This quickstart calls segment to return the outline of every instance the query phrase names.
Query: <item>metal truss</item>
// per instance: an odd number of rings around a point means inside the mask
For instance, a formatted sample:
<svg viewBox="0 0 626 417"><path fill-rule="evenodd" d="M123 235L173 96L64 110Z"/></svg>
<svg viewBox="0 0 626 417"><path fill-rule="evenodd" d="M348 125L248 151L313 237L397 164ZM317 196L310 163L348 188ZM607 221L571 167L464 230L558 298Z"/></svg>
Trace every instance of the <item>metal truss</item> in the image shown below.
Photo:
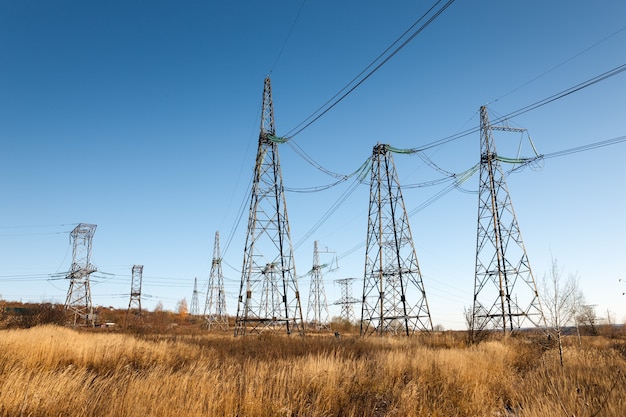
<svg viewBox="0 0 626 417"><path fill-rule="evenodd" d="M309 327L319 331L320 330L330 329L330 316L328 308L327 299L323 280L322 271L323 265L320 266L318 245L318 241L314 241L314 247L313 264L311 272L311 281L309 295L307 314L307 323Z"/></svg>
<svg viewBox="0 0 626 417"><path fill-rule="evenodd" d="M470 325L471 338L474 338L478 332L486 330L500 330L504 333L511 332L527 326L545 326L545 321L542 311L535 281L533 276L501 165L497 154L492 131L519 131L523 130L504 126L494 126L490 125L486 106L480 108L481 126L481 152L477 240L474 299Z"/></svg>
<svg viewBox="0 0 626 417"><path fill-rule="evenodd" d="M195 317L199 316L199 293L197 287L197 278L198 277L194 278L194 284L192 296L190 305L189 312L190 317Z"/></svg>
<svg viewBox="0 0 626 417"><path fill-rule="evenodd" d="M90 275L98 269L91 263L91 257L92 239L97 225L80 223L70 232L70 237L73 243L73 255L71 268L66 277L70 282L65 304L65 309L67 321L69 325L75 326L85 324L83 325L94 326L94 318L90 287Z"/></svg>
<svg viewBox="0 0 626 417"><path fill-rule="evenodd" d="M143 324L143 318L141 304L141 295L142 281L143 265L133 265L131 272L131 288L129 304L125 320L125 326L140 324Z"/></svg>
<svg viewBox="0 0 626 417"><path fill-rule="evenodd" d="M380 144L373 147L370 198L361 320L361 335L378 334L401 334L410 335L418 330L431 331L433 327L429 309L406 212L395 167L388 145Z"/></svg>
<svg viewBox="0 0 626 417"><path fill-rule="evenodd" d="M341 298L333 304L341 306L341 313L340 317L344 320L350 323L355 323L356 320L354 312L353 305L359 303L360 300L352 296L352 283L358 279L356 278L344 278L335 280L334 282L339 284L341 288Z"/></svg>
<svg viewBox="0 0 626 417"><path fill-rule="evenodd" d="M298 288L286 206L286 202L278 151L278 143L283 141L275 136L274 114L269 76L264 83L261 125L251 196L248 225L234 334L239 335L269 331L304 334L301 303Z"/></svg>
<svg viewBox="0 0 626 417"><path fill-rule="evenodd" d="M208 329L220 329L224 330L228 329L228 318L226 308L224 281L222 271L222 265L220 252L219 231L216 231L212 263L207 292L204 313L205 322Z"/></svg>

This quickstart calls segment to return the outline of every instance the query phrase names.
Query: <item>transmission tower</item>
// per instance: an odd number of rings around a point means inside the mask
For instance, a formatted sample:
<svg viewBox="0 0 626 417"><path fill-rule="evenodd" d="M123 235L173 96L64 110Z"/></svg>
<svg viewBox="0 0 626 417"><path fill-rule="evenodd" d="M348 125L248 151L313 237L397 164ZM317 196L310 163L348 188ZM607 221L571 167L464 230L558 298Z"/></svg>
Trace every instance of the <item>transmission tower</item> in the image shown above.
<svg viewBox="0 0 626 417"><path fill-rule="evenodd" d="M199 302L198 295L197 282L197 278L194 278L194 287L190 305L189 313L190 317L194 317L199 315Z"/></svg>
<svg viewBox="0 0 626 417"><path fill-rule="evenodd" d="M361 335L390 333L410 335L417 330L432 330L432 323L406 211L389 145L379 144L373 147L370 198L361 322Z"/></svg>
<svg viewBox="0 0 626 417"><path fill-rule="evenodd" d="M129 304L125 320L125 326L132 324L142 323L143 319L141 305L141 295L142 279L143 265L133 265L131 275L131 288Z"/></svg>
<svg viewBox="0 0 626 417"><path fill-rule="evenodd" d="M324 266L319 264L319 258L318 241L314 241L314 249L311 285L310 285L307 315L307 321L310 326L317 330L330 329L330 317L324 285L321 270Z"/></svg>
<svg viewBox="0 0 626 417"><path fill-rule="evenodd" d="M214 250L205 306L204 317L208 328L216 327L224 330L228 329L228 319L226 309L224 283L223 279L221 261L219 241L219 231L216 231L215 236Z"/></svg>
<svg viewBox="0 0 626 417"><path fill-rule="evenodd" d="M70 237L73 243L73 256L71 268L66 278L70 280L70 283L65 304L65 308L66 316L70 325L75 326L83 323L89 326L93 326L94 322L92 302L90 288L90 275L97 270L91 262L92 239L97 225L80 223L70 232Z"/></svg>
<svg viewBox="0 0 626 417"><path fill-rule="evenodd" d="M358 278L344 278L333 281L341 286L341 299L337 301L333 304L341 306L341 316L342 320L354 323L356 320L354 313L353 305L360 302L360 300L352 296L352 282Z"/></svg>
<svg viewBox="0 0 626 417"><path fill-rule="evenodd" d="M471 337L474 338L478 332L485 330L500 330L504 333L511 332L529 324L545 327L545 319L542 313L537 290L505 180L505 176L500 164L500 158L497 154L492 134L493 130L518 132L524 130L505 126L491 126L486 107L482 105L480 109L481 125L481 151L477 240L474 298L470 328Z"/></svg>
<svg viewBox="0 0 626 417"><path fill-rule="evenodd" d="M288 335L294 332L304 335L304 330L300 297L297 284L296 273L289 227L284 190L278 152L278 144L285 140L275 136L274 115L269 76L264 83L261 125L251 195L249 215L235 328L235 335L244 335L251 332L261 332L267 330L284 330Z"/></svg>

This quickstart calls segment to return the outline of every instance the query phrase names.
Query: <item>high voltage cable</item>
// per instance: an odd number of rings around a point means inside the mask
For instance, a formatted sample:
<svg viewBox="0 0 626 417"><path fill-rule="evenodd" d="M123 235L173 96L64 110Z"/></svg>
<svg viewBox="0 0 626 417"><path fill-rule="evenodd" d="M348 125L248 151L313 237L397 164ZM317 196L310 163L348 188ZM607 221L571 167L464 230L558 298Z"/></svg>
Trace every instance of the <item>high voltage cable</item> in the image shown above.
<svg viewBox="0 0 626 417"><path fill-rule="evenodd" d="M326 174L333 177L340 179L347 179L347 176L333 172L325 168L313 160L295 141L291 140L286 143L301 157L308 163L317 169Z"/></svg>
<svg viewBox="0 0 626 417"><path fill-rule="evenodd" d="M345 177L327 185L310 187L303 188L289 187L284 187L284 190L288 192L301 193L311 193L323 191L329 189L346 181L350 177Z"/></svg>
<svg viewBox="0 0 626 417"><path fill-rule="evenodd" d="M560 151L558 151L542 155L538 158L542 159L546 159L563 156L571 154L590 150L615 144L620 143L626 141L626 135L602 141L576 147Z"/></svg>
<svg viewBox="0 0 626 417"><path fill-rule="evenodd" d="M599 45L623 31L626 30L626 26L625 26L607 36L581 51L562 62L554 66L540 74L534 77L528 81L501 96L492 101L496 102L509 95L519 90L551 72L557 69Z"/></svg>
<svg viewBox="0 0 626 417"><path fill-rule="evenodd" d="M281 57L284 50L298 21L302 11L307 0L303 0L301 5L293 22L288 32L284 42L269 73L271 75Z"/></svg>
<svg viewBox="0 0 626 417"><path fill-rule="evenodd" d="M621 65L569 88L526 106L493 120L492 123L496 124L538 108L576 92L619 74L626 70L626 64ZM480 127L477 126L458 133L432 142L410 150L415 153L419 152L451 142L480 131Z"/></svg>
<svg viewBox="0 0 626 417"><path fill-rule="evenodd" d="M348 198L358 187L363 181L365 177L371 168L371 158L368 158L355 173L357 175L354 182L331 206L311 228L294 246L294 250L301 246L305 241L327 221L330 217Z"/></svg>
<svg viewBox="0 0 626 417"><path fill-rule="evenodd" d="M558 157L591 150L612 145L621 143L626 141L626 135L593 143L563 150L540 155L533 158L528 158L522 162L521 166L514 169L513 171L519 170L521 168L527 165L536 161Z"/></svg>
<svg viewBox="0 0 626 417"><path fill-rule="evenodd" d="M238 212L237 219L230 232L228 236L225 244L221 254L222 260L229 249L235 234L243 217L245 212L246 204L250 199L252 191L252 184L253 178L251 178L249 183L248 190L243 199Z"/></svg>
<svg viewBox="0 0 626 417"><path fill-rule="evenodd" d="M376 66L373 65L380 60L398 43L437 7L443 0L439 0L431 7L399 37L364 69L338 92L310 115L285 135L289 139L293 138L311 125L324 115L344 99L385 64L411 41L417 36L454 2L454 0L449 0L438 10L423 24ZM363 75L374 66L364 77Z"/></svg>
<svg viewBox="0 0 626 417"><path fill-rule="evenodd" d="M508 114L500 118L493 121L494 124L503 121L503 120L515 117L557 100L609 78L626 70L626 64L623 64L606 72L586 81L578 84L568 89L522 108Z"/></svg>
<svg viewBox="0 0 626 417"><path fill-rule="evenodd" d="M344 175L337 181L333 183L321 186L310 187L302 188L288 187L284 187L285 191L303 193L310 193L314 192L323 191L333 187L346 181L357 174L361 180L367 171L367 165L369 164L370 158L368 158L355 171L348 175Z"/></svg>
<svg viewBox="0 0 626 417"><path fill-rule="evenodd" d="M71 223L69 224L64 224L44 225L27 225L7 226L0 226L0 229L8 229L29 228L37 228L58 227L75 226L79 223Z"/></svg>

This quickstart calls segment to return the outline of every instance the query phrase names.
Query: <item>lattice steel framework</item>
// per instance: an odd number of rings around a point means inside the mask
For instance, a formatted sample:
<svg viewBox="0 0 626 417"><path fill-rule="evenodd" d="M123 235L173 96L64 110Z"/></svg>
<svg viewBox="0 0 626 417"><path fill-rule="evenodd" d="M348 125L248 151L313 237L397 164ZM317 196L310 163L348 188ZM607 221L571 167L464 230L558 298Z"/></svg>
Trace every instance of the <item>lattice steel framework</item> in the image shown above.
<svg viewBox="0 0 626 417"><path fill-rule="evenodd" d="M198 277L194 278L194 284L192 296L190 306L189 313L190 317L194 317L199 316L199 293L197 287L197 278Z"/></svg>
<svg viewBox="0 0 626 417"><path fill-rule="evenodd" d="M328 308L327 299L323 280L322 271L323 264L320 266L318 245L318 241L314 241L314 247L313 264L311 272L311 281L309 295L307 314L307 322L310 327L316 330L330 329L330 316Z"/></svg>
<svg viewBox="0 0 626 417"><path fill-rule="evenodd" d="M73 258L70 270L66 277L70 282L65 304L66 317L69 325L75 326L81 324L94 326L94 319L90 287L90 275L98 269L91 262L92 239L97 226L93 224L80 223L70 232L70 237L73 243Z"/></svg>
<svg viewBox="0 0 626 417"><path fill-rule="evenodd" d="M222 271L222 262L220 252L219 231L216 231L212 264L209 280L205 305L204 316L206 323L207 329L216 328L224 330L228 329L228 320L226 307L224 281Z"/></svg>
<svg viewBox="0 0 626 417"><path fill-rule="evenodd" d="M529 325L545 327L545 321L541 308L538 293L511 200L494 142L492 131L521 131L507 126L494 126L490 124L486 107L482 106L480 110L481 124L481 151L477 241L474 296L470 330L473 339L478 331L489 330L501 330L504 334Z"/></svg>
<svg viewBox="0 0 626 417"><path fill-rule="evenodd" d="M341 288L341 298L333 304L341 306L341 314L340 316L342 319L351 323L355 323L356 319L354 312L353 305L358 303L361 301L359 299L352 296L352 283L358 278L344 278L335 280L334 282L339 284Z"/></svg>
<svg viewBox="0 0 626 417"><path fill-rule="evenodd" d="M304 334L301 303L298 287L287 213L284 189L277 145L285 140L275 137L274 114L269 76L264 83L262 111L260 134L252 187L250 208L235 326L235 335L244 335L248 333L270 330Z"/></svg>
<svg viewBox="0 0 626 417"><path fill-rule="evenodd" d="M370 198L361 320L361 336L376 333L381 335L385 333L409 335L419 330L429 331L433 328L425 291L409 225L399 182L389 146L384 144L378 144L373 148L370 193Z"/></svg>
<svg viewBox="0 0 626 417"><path fill-rule="evenodd" d="M142 281L143 265L133 265L131 272L131 288L129 304L125 320L125 325L139 324L143 323L143 318L141 304L141 295Z"/></svg>

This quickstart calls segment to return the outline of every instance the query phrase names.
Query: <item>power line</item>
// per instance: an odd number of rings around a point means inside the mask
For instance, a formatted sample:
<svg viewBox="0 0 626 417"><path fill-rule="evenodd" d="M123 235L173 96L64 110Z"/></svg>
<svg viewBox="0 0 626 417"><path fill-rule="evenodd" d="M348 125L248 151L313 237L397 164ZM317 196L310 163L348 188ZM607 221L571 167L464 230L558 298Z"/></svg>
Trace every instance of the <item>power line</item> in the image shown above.
<svg viewBox="0 0 626 417"><path fill-rule="evenodd" d="M499 97L492 102L496 102L509 95L519 90L551 72L570 62L576 58L580 56L599 45L618 34L626 29L626 26L625 26L614 32L588 47L571 57L536 76L519 86Z"/></svg>
<svg viewBox="0 0 626 417"><path fill-rule="evenodd" d="M541 159L546 159L558 157L591 150L612 145L624 142L626 141L626 136L621 136L614 138L610 139L593 143L559 151L554 152L542 155L537 158Z"/></svg>
<svg viewBox="0 0 626 417"><path fill-rule="evenodd" d="M371 158L368 158L359 168L356 172L350 175L353 176L357 174L353 183L331 206L311 228L294 246L294 250L298 248L316 231L328 220L331 216L349 197L358 187L363 182L364 178L369 172L371 168Z"/></svg>
<svg viewBox="0 0 626 417"><path fill-rule="evenodd" d="M308 163L320 171L332 177L340 179L346 179L346 175L336 173L325 168L311 158L294 140L291 140L286 143L296 152L297 156L298 155L302 158Z"/></svg>
<svg viewBox="0 0 626 417"><path fill-rule="evenodd" d="M619 74L626 70L626 64L621 65L562 91L528 105L498 118L493 120L493 124L501 123L508 119L513 118L562 98ZM477 126L415 148L411 149L412 153L421 152L459 139L472 134L479 132L481 127Z"/></svg>
<svg viewBox="0 0 626 417"><path fill-rule="evenodd" d="M358 87L378 70L425 29L442 13L455 1L449 0L439 9L423 24L418 28L403 42L391 52L392 48L404 38L423 20L443 1L439 0L431 7L401 35L386 49L374 59L371 63L349 82L338 92L310 115L288 132L286 136L290 139L294 137L310 126L343 100ZM381 58L382 60L378 65L374 66ZM370 72L366 72L371 68ZM383 59L386 54L387 56Z"/></svg>
<svg viewBox="0 0 626 417"><path fill-rule="evenodd" d="M281 48L271 69L269 73L269 75L271 75L281 57L284 50L298 21L302 11L307 0L303 0L301 5L293 22L290 29L289 30Z"/></svg>

